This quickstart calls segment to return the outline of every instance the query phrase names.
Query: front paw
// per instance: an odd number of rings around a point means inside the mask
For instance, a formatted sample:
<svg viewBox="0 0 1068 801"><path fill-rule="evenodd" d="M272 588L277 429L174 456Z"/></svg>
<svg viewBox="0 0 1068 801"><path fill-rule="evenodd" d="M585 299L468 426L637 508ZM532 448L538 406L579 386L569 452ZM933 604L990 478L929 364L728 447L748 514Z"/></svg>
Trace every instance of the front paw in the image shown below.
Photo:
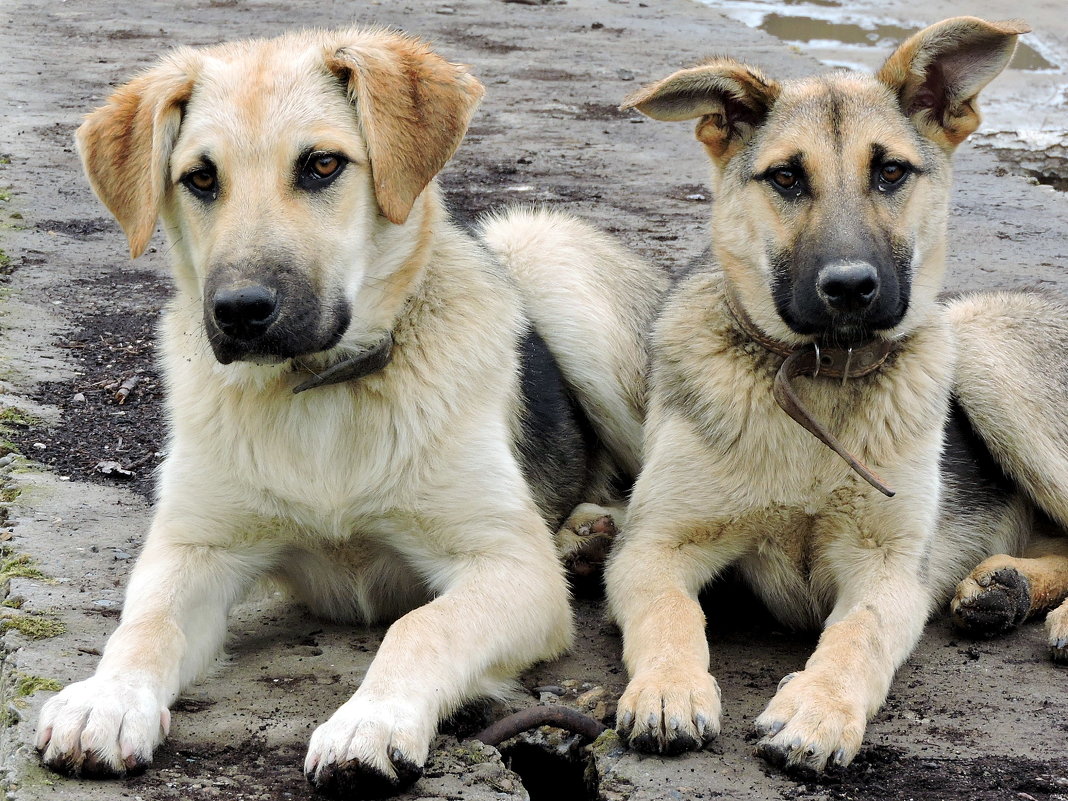
<svg viewBox="0 0 1068 801"><path fill-rule="evenodd" d="M117 680L94 677L68 686L44 705L39 720L36 745L44 763L53 770L71 776L94 777L113 777L141 771L151 763L153 751L162 742L169 730L170 713L151 689Z"/></svg>
<svg viewBox="0 0 1068 801"><path fill-rule="evenodd" d="M336 798L355 799L385 798L404 791L417 781L422 774L436 722L422 720L422 716L404 705L384 701L375 703L354 697L315 731L312 737L305 763L305 775L317 791Z"/></svg>
<svg viewBox="0 0 1068 801"><path fill-rule="evenodd" d="M617 712L617 730L634 750L671 755L702 748L714 739L720 732L721 694L716 680L705 671L660 670L636 674L619 701Z"/></svg>
<svg viewBox="0 0 1068 801"><path fill-rule="evenodd" d="M778 692L754 724L755 731L763 737L757 745L758 754L769 762L790 772L805 774L818 774L830 767L843 767L851 762L859 751L866 725L866 719L862 704L846 697L833 678L824 678L804 672L789 674L780 683Z"/></svg>

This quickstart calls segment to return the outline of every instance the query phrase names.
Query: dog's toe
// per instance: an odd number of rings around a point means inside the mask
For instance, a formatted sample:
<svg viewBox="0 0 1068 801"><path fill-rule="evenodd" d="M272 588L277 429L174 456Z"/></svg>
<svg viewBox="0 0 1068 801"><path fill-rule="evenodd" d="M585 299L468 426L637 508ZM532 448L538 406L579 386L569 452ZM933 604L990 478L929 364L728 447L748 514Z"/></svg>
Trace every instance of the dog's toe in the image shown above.
<svg viewBox="0 0 1068 801"><path fill-rule="evenodd" d="M677 674L659 673L635 676L619 702L618 730L632 749L640 752L673 755L699 749L711 742L719 734L720 704L720 692L715 679L705 671L684 676L681 671Z"/></svg>
<svg viewBox="0 0 1068 801"><path fill-rule="evenodd" d="M829 768L838 768L849 764L859 750L865 725L865 718L861 704L841 692L834 677L805 671L788 675L780 684L778 691L763 713L753 722L754 730L763 737L756 745L757 754L769 763L794 775L806 777L822 774Z"/></svg>
<svg viewBox="0 0 1068 801"><path fill-rule="evenodd" d="M992 636L1010 631L1025 620L1031 608L1031 589L1026 576L1014 567L1006 566L990 572L975 573L963 582L952 605L952 612L958 625L974 634Z"/></svg>

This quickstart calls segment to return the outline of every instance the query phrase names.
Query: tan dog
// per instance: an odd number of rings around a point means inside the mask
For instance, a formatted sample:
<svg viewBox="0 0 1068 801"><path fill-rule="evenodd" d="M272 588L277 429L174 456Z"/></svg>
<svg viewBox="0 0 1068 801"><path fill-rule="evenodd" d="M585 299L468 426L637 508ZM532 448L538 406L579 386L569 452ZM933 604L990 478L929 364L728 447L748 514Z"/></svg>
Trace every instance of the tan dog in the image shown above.
<svg viewBox="0 0 1068 801"><path fill-rule="evenodd" d="M933 608L982 557L1003 552L1018 553L1046 515L1068 524L1068 434L1063 427L1068 308L1042 296L994 295L962 300L950 309L935 302L943 279L951 153L979 125L976 96L1008 63L1024 25L958 17L932 26L904 42L875 76L844 71L781 84L734 60L716 59L673 75L633 95L626 104L658 120L698 120L696 133L714 164L713 257L684 277L670 296L655 329L645 466L635 486L624 536L610 559L606 576L611 612L623 629L625 662L632 679L619 703L618 726L635 749L670 753L702 746L720 730L721 693L711 674L698 591L732 565L738 569L781 622L823 629L819 644L803 669L786 677L756 724L762 756L784 767L814 771L851 762L860 747L867 720L880 709L897 667L912 651ZM1024 611L1050 607L1068 592L1065 540L1035 538L1031 548L1045 560L997 561L976 572L960 598L977 613L1006 608L1011 624L1022 585ZM1051 643L1063 653L1068 618L1063 609L1051 619Z"/></svg>
<svg viewBox="0 0 1068 801"><path fill-rule="evenodd" d="M418 778L440 718L475 696L500 693L520 668L564 650L572 633L566 582L550 533L580 501L611 502L611 481L636 471L644 390L644 336L662 280L582 223L562 215L517 212L489 221L481 244L449 222L433 178L459 144L483 91L479 82L414 39L381 30L303 33L174 53L114 93L78 130L79 147L92 187L125 228L134 257L144 250L161 215L173 254L178 293L165 314L160 339L172 428L153 526L129 582L121 624L110 639L95 676L68 687L44 706L37 743L48 766L77 775L113 775L144 767L169 729L169 704L219 655L228 611L261 576L280 580L312 611L338 621L395 620L357 693L312 735L304 771L320 790L364 797L393 793ZM599 507L582 507L563 528L571 541ZM507 258L508 270L483 244Z"/></svg>

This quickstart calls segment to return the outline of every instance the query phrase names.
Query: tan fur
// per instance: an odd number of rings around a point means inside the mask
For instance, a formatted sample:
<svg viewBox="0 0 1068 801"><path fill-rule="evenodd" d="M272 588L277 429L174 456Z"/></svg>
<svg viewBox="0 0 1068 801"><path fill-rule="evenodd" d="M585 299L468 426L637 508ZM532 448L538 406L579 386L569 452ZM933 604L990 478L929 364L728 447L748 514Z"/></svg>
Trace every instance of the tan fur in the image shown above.
<svg viewBox="0 0 1068 801"><path fill-rule="evenodd" d="M514 449L521 408L518 342L533 318L567 330L547 332L560 368L581 386L598 388L588 418L613 441L598 451L588 500L618 505L607 487L635 466L643 393L635 384L645 357L642 337L663 278L575 219L529 210L498 220L493 246L508 252L503 264L449 221L433 176L456 148L482 90L477 80L408 37L379 30L312 31L176 53L114 94L78 131L80 149L93 187L122 222L135 254L143 250L159 213L171 245L178 290L163 319L160 342L171 420L171 438L151 530L129 581L123 615L94 676L66 688L42 710L37 743L47 764L65 772L108 775L146 765L169 727L168 705L219 655L228 611L261 576L274 577L316 613L343 621L394 621L357 693L312 735L304 770L317 788L332 793L396 791L418 776L440 719L469 698L501 692L519 670L566 648L572 632L565 576ZM242 288L273 269L286 292L306 294L306 309L290 333L336 344L291 358L216 359L204 299L213 280ZM393 333L392 362L360 379L293 394L295 386L358 352L383 329ZM346 166L329 189L302 190L295 184L307 149L342 154ZM216 197L200 200L184 181L208 164L217 176ZM555 255L546 236L561 224L576 241ZM621 358L610 366L585 351L595 339ZM553 297L540 283L570 285L570 297ZM604 266L603 275L581 273L584 261ZM351 319L335 310L343 298Z"/></svg>
<svg viewBox="0 0 1068 801"><path fill-rule="evenodd" d="M956 488L941 480L940 453L959 358L951 316L935 299L943 277L951 150L971 130L962 119L978 91L1004 66L1023 27L959 18L927 28L900 48L877 77L843 72L777 84L742 64L722 58L678 73L641 91L626 102L657 119L699 119L697 133L714 165L713 262L688 274L670 296L654 330L645 464L633 491L627 526L605 572L610 610L622 629L630 683L619 702L619 728L634 748L668 753L699 747L719 732L720 693L708 670L709 657L697 592L733 564L783 623L823 630L819 644L802 671L789 675L757 722L760 755L786 768L813 771L849 763L860 748L866 721L880 709L897 666L911 653L929 613L969 568L989 553L1017 548L1032 520L1024 501L986 514L954 506ZM873 374L851 379L797 378L794 386L811 414L898 493L887 499L783 412L773 398L772 383L784 359L752 341L729 310L724 296L729 289L762 335L791 346L810 347L813 336L786 319L776 282L797 281L811 248L825 246L833 258L860 259L854 243L871 239L909 264L908 311L871 335L896 343L888 361ZM875 186L880 166L900 162L918 167L898 189L884 190ZM782 170L803 176L805 193L798 201L779 194L769 181ZM917 95L936 94L945 118L916 117ZM957 80L949 88L926 76L952 73Z"/></svg>

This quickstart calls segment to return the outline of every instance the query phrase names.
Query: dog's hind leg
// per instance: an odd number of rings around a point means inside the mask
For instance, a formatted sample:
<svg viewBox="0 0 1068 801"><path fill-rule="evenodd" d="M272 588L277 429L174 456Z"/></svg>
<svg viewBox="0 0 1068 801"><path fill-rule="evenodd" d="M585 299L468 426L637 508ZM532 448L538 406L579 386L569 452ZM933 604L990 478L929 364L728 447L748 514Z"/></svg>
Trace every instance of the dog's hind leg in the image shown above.
<svg viewBox="0 0 1068 801"><path fill-rule="evenodd" d="M554 539L558 555L571 579L573 587L585 589L588 583L599 584L601 573L616 535L625 523L625 507L621 505L603 506L593 503L583 503L576 507L555 534Z"/></svg>
<svg viewBox="0 0 1068 801"><path fill-rule="evenodd" d="M952 614L962 627L977 634L994 635L1010 630L1028 618L1059 607L1068 595L1068 538L1041 536L1031 541L1022 558L1001 554L990 557L977 566L959 585L951 605ZM1061 620L1068 624L1068 611L1055 610L1049 616L1050 644L1056 658L1061 658L1065 645L1058 645L1068 634Z"/></svg>

